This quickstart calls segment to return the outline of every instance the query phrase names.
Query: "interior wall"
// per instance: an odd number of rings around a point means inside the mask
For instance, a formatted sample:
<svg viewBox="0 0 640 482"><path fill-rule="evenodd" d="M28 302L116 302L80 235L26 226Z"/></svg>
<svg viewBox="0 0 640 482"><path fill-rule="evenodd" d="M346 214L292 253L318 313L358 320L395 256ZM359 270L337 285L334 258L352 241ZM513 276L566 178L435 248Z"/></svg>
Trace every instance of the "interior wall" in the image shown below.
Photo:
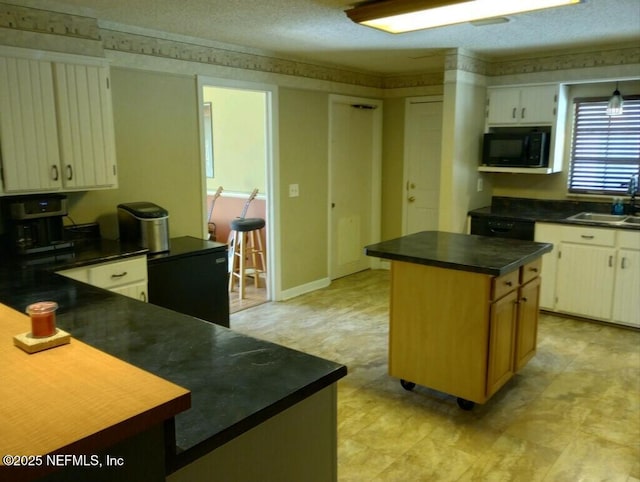
<svg viewBox="0 0 640 482"><path fill-rule="evenodd" d="M478 179L483 178L477 170L480 158L482 134L484 127L486 88L483 77L461 71L447 71L445 75L443 110L442 156L440 191L440 207L439 230L460 233L466 231L467 214L469 210L490 204L491 186L483 186L483 191L477 191Z"/></svg>
<svg viewBox="0 0 640 482"><path fill-rule="evenodd" d="M518 197L537 199L549 199L562 200L570 197L567 191L571 146L571 141L573 121L573 100L578 97L606 97L611 96L615 87L615 82L609 81L605 82L581 83L569 85L568 99L569 106L567 110L566 129L564 133L566 141L563 162L563 170L557 173L545 175L493 173L487 175L492 179L494 196ZM619 81L619 89L623 95L640 95L640 80Z"/></svg>
<svg viewBox="0 0 640 482"><path fill-rule="evenodd" d="M193 76L169 75L123 68L111 68L111 78L119 189L69 194L69 215L77 223L99 221L103 237L114 239L118 236L116 212L118 203L145 201L152 202L168 210L170 236L175 237L188 235L201 238L205 207L201 197L202 175L199 146L196 80Z"/></svg>
<svg viewBox="0 0 640 482"><path fill-rule="evenodd" d="M281 241L281 286L283 291L328 278L328 134L329 110L328 93L287 88L280 88L279 93L279 106L280 162L279 166ZM289 184L299 184L299 197L288 197L288 188Z"/></svg>
<svg viewBox="0 0 640 482"><path fill-rule="evenodd" d="M266 194L266 170L267 130L266 93L254 91L208 86L203 88L203 101L212 103L213 152L214 178L207 178L207 189L214 192L220 185L227 191L247 193L258 187L260 194Z"/></svg>
<svg viewBox="0 0 640 482"><path fill-rule="evenodd" d="M381 218L381 240L397 238L402 235L402 215L404 191L403 180L404 174L404 130L405 108L405 97L400 98L384 99L383 122L382 160L382 195Z"/></svg>

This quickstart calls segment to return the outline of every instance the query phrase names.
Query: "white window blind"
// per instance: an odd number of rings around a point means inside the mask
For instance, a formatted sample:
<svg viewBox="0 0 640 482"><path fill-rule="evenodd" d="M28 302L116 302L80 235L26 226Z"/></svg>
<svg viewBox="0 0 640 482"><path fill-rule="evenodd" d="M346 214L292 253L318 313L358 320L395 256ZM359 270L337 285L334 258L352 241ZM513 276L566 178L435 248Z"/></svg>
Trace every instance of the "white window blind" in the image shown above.
<svg viewBox="0 0 640 482"><path fill-rule="evenodd" d="M608 99L598 98L577 98L574 102L574 122L568 192L591 194L626 194L630 177L640 171L640 96L624 96L623 114L619 116L607 116L606 110Z"/></svg>

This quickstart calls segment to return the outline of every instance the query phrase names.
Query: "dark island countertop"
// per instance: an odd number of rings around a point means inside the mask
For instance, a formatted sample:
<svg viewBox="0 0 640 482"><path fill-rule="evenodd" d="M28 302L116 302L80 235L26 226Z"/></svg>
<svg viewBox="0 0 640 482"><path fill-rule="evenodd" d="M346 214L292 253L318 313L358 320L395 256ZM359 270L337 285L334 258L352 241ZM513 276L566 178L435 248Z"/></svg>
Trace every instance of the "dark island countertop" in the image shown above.
<svg viewBox="0 0 640 482"><path fill-rule="evenodd" d="M346 376L347 368L343 365L238 333L224 327L75 281L56 274L52 270L143 254L138 248L118 247L108 242L104 252L94 245L93 261L79 254L73 259L43 262L33 266L24 262L8 261L10 257L2 255L0 266L0 302L22 312L29 303L50 298L58 302L57 325L75 338L131 364L183 387L191 391L191 408L175 417L176 455L170 463L170 470L176 470L247 431Z"/></svg>
<svg viewBox="0 0 640 482"><path fill-rule="evenodd" d="M426 265L498 276L508 273L552 250L552 244L501 238L434 231L424 231L375 244L365 247L365 253L369 256Z"/></svg>

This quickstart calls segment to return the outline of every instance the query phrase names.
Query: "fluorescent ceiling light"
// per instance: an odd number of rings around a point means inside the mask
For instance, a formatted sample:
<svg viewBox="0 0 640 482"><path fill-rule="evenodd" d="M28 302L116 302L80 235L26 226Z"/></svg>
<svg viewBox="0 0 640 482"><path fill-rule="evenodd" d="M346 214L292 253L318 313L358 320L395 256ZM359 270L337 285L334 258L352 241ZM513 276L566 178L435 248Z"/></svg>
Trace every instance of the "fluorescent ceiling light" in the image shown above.
<svg viewBox="0 0 640 482"><path fill-rule="evenodd" d="M490 18L580 3L584 0L449 0L384 0L382 1L365 3L346 11L347 16L355 22L391 33L400 33Z"/></svg>

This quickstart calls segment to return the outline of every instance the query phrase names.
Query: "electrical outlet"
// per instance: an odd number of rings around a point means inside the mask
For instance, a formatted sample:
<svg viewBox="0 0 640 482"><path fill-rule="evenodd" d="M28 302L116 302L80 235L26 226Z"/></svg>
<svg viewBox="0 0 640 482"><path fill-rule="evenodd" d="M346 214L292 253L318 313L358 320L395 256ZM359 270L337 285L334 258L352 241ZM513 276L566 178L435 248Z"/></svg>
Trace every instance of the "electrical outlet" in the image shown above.
<svg viewBox="0 0 640 482"><path fill-rule="evenodd" d="M299 185L297 184L290 184L289 187L289 197L298 197L299 195Z"/></svg>
<svg viewBox="0 0 640 482"><path fill-rule="evenodd" d="M482 192L483 190L483 179L482 177L478 177L477 182L477 192Z"/></svg>

